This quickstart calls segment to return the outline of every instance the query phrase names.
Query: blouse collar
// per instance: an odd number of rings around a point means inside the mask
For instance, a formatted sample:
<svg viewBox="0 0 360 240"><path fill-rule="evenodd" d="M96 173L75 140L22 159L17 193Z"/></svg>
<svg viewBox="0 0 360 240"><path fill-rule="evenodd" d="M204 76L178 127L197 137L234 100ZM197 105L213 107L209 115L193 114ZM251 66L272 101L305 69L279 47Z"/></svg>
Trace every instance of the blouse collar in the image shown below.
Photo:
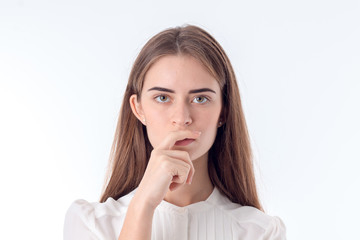
<svg viewBox="0 0 360 240"><path fill-rule="evenodd" d="M186 206L182 207L177 206L164 200L163 199L159 205L158 205L157 209L161 211L163 210L168 211L172 211L172 212L180 214L190 212L200 212L208 210L212 208L217 205L221 204L224 200L224 197L216 187L215 186L212 192L206 200L197 202Z"/></svg>

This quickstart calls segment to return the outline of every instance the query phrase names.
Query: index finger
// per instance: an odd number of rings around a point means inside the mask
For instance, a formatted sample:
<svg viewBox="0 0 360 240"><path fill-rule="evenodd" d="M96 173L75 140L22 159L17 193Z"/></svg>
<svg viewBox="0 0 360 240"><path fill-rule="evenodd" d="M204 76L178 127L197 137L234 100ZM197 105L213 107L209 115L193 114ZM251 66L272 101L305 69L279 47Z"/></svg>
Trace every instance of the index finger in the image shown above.
<svg viewBox="0 0 360 240"><path fill-rule="evenodd" d="M198 131L182 130L181 131L177 131L171 132L167 135L163 142L161 142L157 149L169 150L174 146L177 141L182 140L187 138L190 139L196 139L200 136L201 132Z"/></svg>

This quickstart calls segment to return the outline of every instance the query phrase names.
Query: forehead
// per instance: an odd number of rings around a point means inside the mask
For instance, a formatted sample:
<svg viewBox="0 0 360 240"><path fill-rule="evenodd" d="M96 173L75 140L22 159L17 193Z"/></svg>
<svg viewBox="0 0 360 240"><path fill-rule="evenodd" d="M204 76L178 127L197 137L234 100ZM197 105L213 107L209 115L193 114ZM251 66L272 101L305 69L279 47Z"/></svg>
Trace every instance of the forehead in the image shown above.
<svg viewBox="0 0 360 240"><path fill-rule="evenodd" d="M182 90L186 91L190 89L205 87L211 87L218 92L220 91L220 87L216 79L209 73L205 67L200 61L193 57L188 55L167 55L159 59L153 64L145 75L144 88L143 90L156 86L160 86L162 87L169 88L180 91Z"/></svg>

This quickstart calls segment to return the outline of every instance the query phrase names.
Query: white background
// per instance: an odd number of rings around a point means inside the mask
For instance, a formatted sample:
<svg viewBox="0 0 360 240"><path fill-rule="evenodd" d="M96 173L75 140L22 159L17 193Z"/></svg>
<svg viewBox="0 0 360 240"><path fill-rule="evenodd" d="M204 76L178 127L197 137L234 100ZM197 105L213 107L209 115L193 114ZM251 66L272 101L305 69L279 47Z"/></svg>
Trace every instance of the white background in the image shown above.
<svg viewBox="0 0 360 240"><path fill-rule="evenodd" d="M140 49L150 37L162 30L187 23L198 25L211 33L224 48L231 60L237 75L256 158L256 170L261 197L268 214L280 216L286 222L288 239L355 239L358 235L360 207L359 174L360 112L360 1L343 0L261 1L106 1L70 0L54 1L0 0L0 7L0 202L0 239L61 239L64 215L71 202L79 198L97 202L99 198L125 85L133 62Z"/></svg>

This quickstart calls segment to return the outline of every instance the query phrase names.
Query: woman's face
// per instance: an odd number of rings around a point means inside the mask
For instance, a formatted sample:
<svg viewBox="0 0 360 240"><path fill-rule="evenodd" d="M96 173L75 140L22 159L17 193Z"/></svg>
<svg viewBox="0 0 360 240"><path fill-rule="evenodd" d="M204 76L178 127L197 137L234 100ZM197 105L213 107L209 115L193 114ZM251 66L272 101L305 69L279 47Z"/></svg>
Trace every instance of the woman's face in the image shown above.
<svg viewBox="0 0 360 240"><path fill-rule="evenodd" d="M196 160L200 157L207 157L207 153L215 139L218 126L219 128L220 115L222 107L222 99L220 87L217 81L207 71L200 61L190 56L184 55L171 55L162 57L157 61L153 65L146 74L140 101L137 101L136 95L133 95L130 100L134 113L146 126L148 136L151 144L155 148L161 143L170 132L188 129L194 131L200 131L201 135L196 140L189 144L182 146L174 145L173 149L183 150L188 152L192 160Z"/></svg>

